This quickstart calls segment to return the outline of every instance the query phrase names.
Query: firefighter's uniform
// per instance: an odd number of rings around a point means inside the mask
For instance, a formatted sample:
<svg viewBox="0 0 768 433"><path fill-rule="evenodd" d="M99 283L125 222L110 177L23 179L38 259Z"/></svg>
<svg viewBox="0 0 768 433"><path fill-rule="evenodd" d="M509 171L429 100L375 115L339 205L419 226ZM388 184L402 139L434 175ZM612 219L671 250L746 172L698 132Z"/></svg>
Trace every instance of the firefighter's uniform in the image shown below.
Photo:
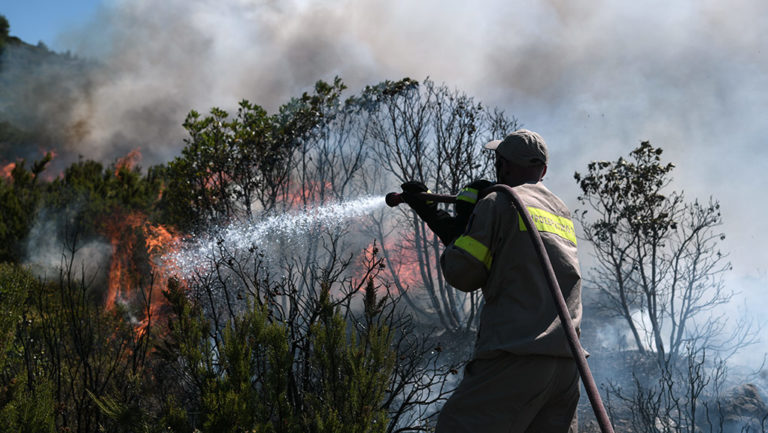
<svg viewBox="0 0 768 433"><path fill-rule="evenodd" d="M463 380L440 414L437 433L468 432L558 432L575 431L575 410L579 396L577 367L573 359L540 263L521 218L506 194L493 192L477 203L465 232L446 248L441 258L442 270L447 281L459 290L470 291L481 288L485 299L482 309L474 359L467 366ZM541 235L577 331L581 320L581 280L576 247L577 242L570 213L565 204L542 184L538 183L515 187Z"/></svg>

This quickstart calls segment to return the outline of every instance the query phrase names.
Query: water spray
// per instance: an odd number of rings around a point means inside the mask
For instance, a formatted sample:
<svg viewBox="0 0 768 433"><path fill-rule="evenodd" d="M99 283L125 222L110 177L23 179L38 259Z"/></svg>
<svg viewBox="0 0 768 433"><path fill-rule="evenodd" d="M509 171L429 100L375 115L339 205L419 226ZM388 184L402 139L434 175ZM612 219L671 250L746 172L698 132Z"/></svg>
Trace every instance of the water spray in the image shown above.
<svg viewBox="0 0 768 433"><path fill-rule="evenodd" d="M218 252L225 250L231 252L247 251L253 247L277 241L286 242L300 241L303 235L322 228L331 230L339 228L349 219L364 216L385 204L384 196L367 196L352 200L339 202L316 207L309 207L299 211L291 211L273 214L264 219L241 223L234 223L219 229L211 234L187 240L180 250L163 258L183 275L192 275L196 272L207 269Z"/></svg>
<svg viewBox="0 0 768 433"><path fill-rule="evenodd" d="M482 197L492 192L504 193L508 195L523 221L533 243L534 248L541 264L560 319L564 329L571 352L576 362L580 375L602 433L613 433L613 428L588 365L585 355L557 280L555 274L539 232L533 223L529 212L513 188L502 184L497 184L480 192L479 197ZM446 203L456 203L457 196L428 193L424 192L412 194L420 199ZM388 206L393 207L403 203L402 194L393 192L386 195L385 199Z"/></svg>

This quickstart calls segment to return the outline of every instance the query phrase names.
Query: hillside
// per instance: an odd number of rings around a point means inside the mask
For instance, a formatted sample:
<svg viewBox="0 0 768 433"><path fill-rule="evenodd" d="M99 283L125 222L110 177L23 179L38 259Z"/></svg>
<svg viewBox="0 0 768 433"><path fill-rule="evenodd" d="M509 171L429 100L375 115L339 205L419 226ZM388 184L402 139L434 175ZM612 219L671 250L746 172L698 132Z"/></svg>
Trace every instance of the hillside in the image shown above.
<svg viewBox="0 0 768 433"><path fill-rule="evenodd" d="M89 62L72 55L68 52L63 54L49 50L43 43L32 45L11 34L11 27L5 17L0 14L0 162L14 160L18 158L39 158L42 151L57 148L66 141L71 129L62 118L63 108L74 101L75 96L87 88L87 70L92 66Z"/></svg>

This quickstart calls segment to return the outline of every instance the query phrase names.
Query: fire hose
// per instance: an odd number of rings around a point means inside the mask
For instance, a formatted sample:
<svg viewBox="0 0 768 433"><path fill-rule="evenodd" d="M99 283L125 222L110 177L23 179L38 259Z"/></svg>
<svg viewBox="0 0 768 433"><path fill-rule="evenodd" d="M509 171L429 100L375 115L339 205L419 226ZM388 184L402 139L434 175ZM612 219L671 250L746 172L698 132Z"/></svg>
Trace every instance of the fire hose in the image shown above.
<svg viewBox="0 0 768 433"><path fill-rule="evenodd" d="M570 350L576 362L579 373L602 433L613 433L613 429L585 356L565 301L555 275L554 270L547 254L540 234L532 221L529 211L523 204L516 192L511 187L501 184L497 184L482 191L478 196L482 197L492 192L506 193L521 216L532 241L535 250L542 267L560 319L565 331ZM456 203L456 196L430 193L415 193L414 195L423 200L446 203ZM388 206L393 207L404 202L400 193L388 193L385 199Z"/></svg>

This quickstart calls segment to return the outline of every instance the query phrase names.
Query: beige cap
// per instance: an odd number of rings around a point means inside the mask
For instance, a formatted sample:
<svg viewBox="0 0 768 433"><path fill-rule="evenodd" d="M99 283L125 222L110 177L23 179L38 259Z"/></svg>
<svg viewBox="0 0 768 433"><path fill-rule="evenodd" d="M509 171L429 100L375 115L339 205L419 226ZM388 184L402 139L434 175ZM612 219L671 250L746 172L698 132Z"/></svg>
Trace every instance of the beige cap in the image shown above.
<svg viewBox="0 0 768 433"><path fill-rule="evenodd" d="M508 135L502 140L495 140L490 142L485 145L486 149L494 150L504 159L522 166L528 167L543 164L548 164L548 153L546 144L543 139L538 133L524 129L520 129Z"/></svg>

